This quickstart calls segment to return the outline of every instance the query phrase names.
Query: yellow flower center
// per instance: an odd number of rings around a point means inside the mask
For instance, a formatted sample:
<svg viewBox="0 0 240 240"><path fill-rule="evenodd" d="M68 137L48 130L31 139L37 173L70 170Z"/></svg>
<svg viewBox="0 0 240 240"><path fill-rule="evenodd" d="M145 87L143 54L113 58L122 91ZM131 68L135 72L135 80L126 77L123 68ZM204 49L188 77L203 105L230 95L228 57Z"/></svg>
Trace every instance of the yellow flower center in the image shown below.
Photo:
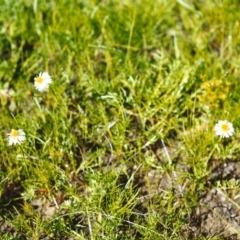
<svg viewBox="0 0 240 240"><path fill-rule="evenodd" d="M227 131L229 130L229 126L226 124L222 124L222 127L221 125L222 130L226 132Z"/></svg>
<svg viewBox="0 0 240 240"><path fill-rule="evenodd" d="M41 84L43 82L43 78L39 76L40 77L35 78L35 81L39 84Z"/></svg>
<svg viewBox="0 0 240 240"><path fill-rule="evenodd" d="M14 129L12 129L11 134L12 137L18 137L19 135L18 131Z"/></svg>

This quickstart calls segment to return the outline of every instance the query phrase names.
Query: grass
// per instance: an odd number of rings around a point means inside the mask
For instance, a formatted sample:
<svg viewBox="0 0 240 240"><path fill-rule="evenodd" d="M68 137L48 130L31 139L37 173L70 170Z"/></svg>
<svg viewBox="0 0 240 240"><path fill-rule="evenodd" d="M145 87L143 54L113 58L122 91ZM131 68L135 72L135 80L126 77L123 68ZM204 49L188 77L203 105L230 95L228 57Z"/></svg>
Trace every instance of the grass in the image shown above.
<svg viewBox="0 0 240 240"><path fill-rule="evenodd" d="M0 148L1 154L0 169L0 222L2 239L120 239L225 239L240 235L240 231L225 214L220 216L232 230L224 232L219 229L206 231L206 224L196 210L204 206L214 211L203 199L213 189L221 191L239 209L239 176L236 171L232 178L228 173L220 177L214 175L215 166L226 166L229 161L238 164L240 119L239 96L239 61L240 40L237 1L223 0L189 1L185 0L155 1L140 0L132 1L97 0L7 1L1 0L0 17L1 28L0 37L0 111L1 133ZM226 119L233 123L236 133L229 139L221 139L214 134L214 124L222 119ZM47 92L40 93L34 87L34 79L41 71L47 71L52 76L53 82ZM13 129L23 129L26 134L26 140L22 145L8 146L7 134Z"/></svg>

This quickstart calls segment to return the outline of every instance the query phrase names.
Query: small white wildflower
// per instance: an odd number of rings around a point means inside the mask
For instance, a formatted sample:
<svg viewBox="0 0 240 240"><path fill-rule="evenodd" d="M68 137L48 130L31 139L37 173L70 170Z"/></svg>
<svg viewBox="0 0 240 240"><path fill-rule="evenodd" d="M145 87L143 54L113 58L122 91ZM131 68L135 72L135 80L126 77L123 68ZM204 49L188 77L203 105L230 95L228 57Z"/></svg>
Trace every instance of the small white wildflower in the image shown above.
<svg viewBox="0 0 240 240"><path fill-rule="evenodd" d="M40 72L38 76L34 78L34 85L37 90L41 92L42 92L48 89L49 85L52 83L52 79L50 75L46 72Z"/></svg>
<svg viewBox="0 0 240 240"><path fill-rule="evenodd" d="M25 132L21 129L17 130L13 129L12 128L11 133L6 134L8 135L8 139L9 145L21 144L24 140L25 142L26 137L25 136Z"/></svg>
<svg viewBox="0 0 240 240"><path fill-rule="evenodd" d="M217 124L215 125L214 129L216 133L216 135L220 136L222 138L227 138L233 135L234 133L234 129L233 124L229 122L226 120L219 120Z"/></svg>

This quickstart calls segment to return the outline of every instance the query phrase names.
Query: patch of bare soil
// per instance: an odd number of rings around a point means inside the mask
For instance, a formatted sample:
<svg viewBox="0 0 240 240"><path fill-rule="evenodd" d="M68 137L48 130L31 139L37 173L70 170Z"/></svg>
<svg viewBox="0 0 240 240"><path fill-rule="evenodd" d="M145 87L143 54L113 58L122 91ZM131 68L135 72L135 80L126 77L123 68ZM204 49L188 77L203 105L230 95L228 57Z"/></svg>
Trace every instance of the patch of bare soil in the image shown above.
<svg viewBox="0 0 240 240"><path fill-rule="evenodd" d="M231 182L232 186L237 186L240 178L240 162L231 160L229 160L224 162L212 161L209 167L211 172L206 180L206 191L199 194L195 193L198 199L198 207L194 208L191 214L187 216L186 229L183 229L183 232L187 233L187 237L191 239L197 239L200 237L216 237L216 239L235 240L240 239L240 189L237 187L232 188L226 185L227 182ZM176 179L181 178L180 172L169 172L168 174L164 173L164 175L160 169L151 169L148 173L143 175L144 183L142 187L141 195L149 198L152 203L155 199L156 194L161 195L166 190L170 190L175 192L177 202L182 193L184 194L185 188L184 184L180 187ZM146 200L143 200L143 206L145 203ZM154 196L150 199L148 196ZM164 215L164 211L160 213Z"/></svg>
<svg viewBox="0 0 240 240"><path fill-rule="evenodd" d="M227 186L219 188L218 186L224 186L223 181L226 180L230 181L232 184L237 186L240 178L240 162L236 161L229 160L222 163L216 161L212 162L210 167L211 171L208 178L208 191L204 194L203 194L199 200L199 207L196 208L192 214L192 229L195 236L196 236L200 233L205 236L217 236L221 239L231 239L231 240L240 238L240 189L236 188L230 188Z"/></svg>
<svg viewBox="0 0 240 240"><path fill-rule="evenodd" d="M15 236L16 234L14 227L7 223L7 217L9 218L13 217L10 215L16 210L14 209L19 209L23 203L22 199L21 198L21 193L23 192L23 188L20 182L8 182L5 187L5 190L4 190L0 199L0 235L6 233L10 234L10 236Z"/></svg>

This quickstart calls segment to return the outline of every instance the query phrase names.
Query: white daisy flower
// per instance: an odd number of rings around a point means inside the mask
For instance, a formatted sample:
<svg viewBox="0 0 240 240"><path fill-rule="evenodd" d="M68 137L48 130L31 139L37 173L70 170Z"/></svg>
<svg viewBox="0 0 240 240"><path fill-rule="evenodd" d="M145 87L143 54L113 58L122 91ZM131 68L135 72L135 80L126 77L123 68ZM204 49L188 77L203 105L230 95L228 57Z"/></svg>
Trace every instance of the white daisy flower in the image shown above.
<svg viewBox="0 0 240 240"><path fill-rule="evenodd" d="M38 76L34 78L34 85L37 90L41 92L42 92L48 89L49 85L52 83L52 79L50 75L46 72L40 72Z"/></svg>
<svg viewBox="0 0 240 240"><path fill-rule="evenodd" d="M234 129L233 124L229 122L226 120L219 120L217 124L215 125L214 129L216 133L216 135L220 136L222 138L227 138L233 135L234 133Z"/></svg>
<svg viewBox="0 0 240 240"><path fill-rule="evenodd" d="M9 145L21 144L24 140L25 142L26 137L25 136L25 132L21 129L17 130L13 129L12 128L11 133L6 134L8 135L8 139Z"/></svg>

